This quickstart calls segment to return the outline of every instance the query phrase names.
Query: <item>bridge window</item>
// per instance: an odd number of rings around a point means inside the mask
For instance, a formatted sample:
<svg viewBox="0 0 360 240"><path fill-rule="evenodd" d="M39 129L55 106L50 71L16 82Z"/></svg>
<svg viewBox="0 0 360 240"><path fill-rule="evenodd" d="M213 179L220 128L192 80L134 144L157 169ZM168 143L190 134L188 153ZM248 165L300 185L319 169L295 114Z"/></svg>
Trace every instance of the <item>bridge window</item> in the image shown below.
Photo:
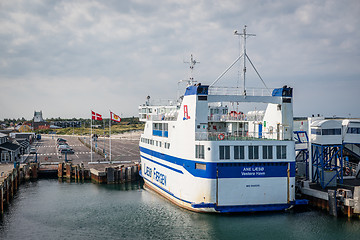
<svg viewBox="0 0 360 240"><path fill-rule="evenodd" d="M273 157L273 147L271 146L263 146L263 159L272 159Z"/></svg>
<svg viewBox="0 0 360 240"><path fill-rule="evenodd" d="M322 135L341 135L341 129L339 128L337 129L322 129Z"/></svg>
<svg viewBox="0 0 360 240"><path fill-rule="evenodd" d="M257 146L250 146L248 147L249 151L249 159L259 159L259 147Z"/></svg>
<svg viewBox="0 0 360 240"><path fill-rule="evenodd" d="M277 155L277 159L286 159L286 146L276 146Z"/></svg>
<svg viewBox="0 0 360 240"><path fill-rule="evenodd" d="M244 146L234 146L234 159L244 159L244 154L245 156L244 150Z"/></svg>
<svg viewBox="0 0 360 240"><path fill-rule="evenodd" d="M153 123L153 135L156 136L164 137L168 137L168 123Z"/></svg>
<svg viewBox="0 0 360 240"><path fill-rule="evenodd" d="M230 159L230 146L219 146L219 158L222 159Z"/></svg>
<svg viewBox="0 0 360 240"><path fill-rule="evenodd" d="M197 158L204 159L204 145L195 145L195 157Z"/></svg>
<svg viewBox="0 0 360 240"><path fill-rule="evenodd" d="M317 135L321 135L321 129L317 129L313 128L311 130L311 134Z"/></svg>

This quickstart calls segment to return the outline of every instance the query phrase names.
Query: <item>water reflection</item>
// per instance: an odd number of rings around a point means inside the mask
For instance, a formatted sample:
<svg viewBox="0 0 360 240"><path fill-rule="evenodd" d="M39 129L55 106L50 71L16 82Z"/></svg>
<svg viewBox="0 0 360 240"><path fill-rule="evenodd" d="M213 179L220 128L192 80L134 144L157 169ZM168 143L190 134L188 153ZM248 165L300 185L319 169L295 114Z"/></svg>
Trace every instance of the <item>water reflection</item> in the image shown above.
<svg viewBox="0 0 360 240"><path fill-rule="evenodd" d="M236 239L240 238L261 239L340 239L344 236L354 236L360 234L360 222L355 220L350 222L345 219L329 217L326 213L314 211L304 211L306 212L227 215L195 213L178 207L156 194L142 188L142 182L108 185L98 185L90 183L59 182L55 180L41 180L21 185L20 189L0 224L0 239L118 239L122 238L127 239Z"/></svg>

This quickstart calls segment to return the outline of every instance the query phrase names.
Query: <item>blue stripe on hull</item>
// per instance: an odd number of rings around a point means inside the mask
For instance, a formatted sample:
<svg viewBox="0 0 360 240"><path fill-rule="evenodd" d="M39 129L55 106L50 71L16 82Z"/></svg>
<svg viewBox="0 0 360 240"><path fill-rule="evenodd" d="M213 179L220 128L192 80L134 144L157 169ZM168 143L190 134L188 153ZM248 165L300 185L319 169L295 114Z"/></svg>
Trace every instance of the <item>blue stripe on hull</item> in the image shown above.
<svg viewBox="0 0 360 240"><path fill-rule="evenodd" d="M166 165L153 160L149 158L142 155L140 155L141 157L148 160L149 161L157 164L164 167L176 172L183 174L183 173L182 171L171 167Z"/></svg>
<svg viewBox="0 0 360 240"><path fill-rule="evenodd" d="M155 163L179 173L183 173L182 171L160 163L154 160L144 156L144 153L149 155L155 158L160 159L179 166L183 168L195 177L211 179L216 179L218 169L218 178L256 178L279 177L287 177L287 172L288 162L256 162L252 163L246 162L223 162L219 163L213 162L196 162L196 161L179 158L165 154L142 147L140 147L141 157ZM290 162L290 177L295 177L295 161ZM201 163L206 165L206 170L198 169L194 168L196 163Z"/></svg>

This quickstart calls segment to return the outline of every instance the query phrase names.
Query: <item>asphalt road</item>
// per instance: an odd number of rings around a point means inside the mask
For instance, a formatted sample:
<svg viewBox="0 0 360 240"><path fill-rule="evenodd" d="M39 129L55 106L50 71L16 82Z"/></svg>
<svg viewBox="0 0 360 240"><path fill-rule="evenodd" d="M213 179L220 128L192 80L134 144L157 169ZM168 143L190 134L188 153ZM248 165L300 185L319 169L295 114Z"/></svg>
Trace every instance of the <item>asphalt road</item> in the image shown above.
<svg viewBox="0 0 360 240"><path fill-rule="evenodd" d="M59 137L66 139L70 147L74 150L75 154L67 154L67 160L71 161L76 164L83 162L85 164L91 162L91 154L90 149L80 142L77 136L47 136L43 135L41 141L36 141L32 146L36 148L37 154L37 160L43 163L48 163L61 162L65 160L65 154L60 154L56 147L56 139ZM124 137L113 139L111 141L112 151L112 161L125 162L140 162L139 147L138 145L139 141L137 136L129 138ZM109 138L105 138L105 152L108 158L104 159L100 154L93 152L92 162L109 161ZM104 148L104 138L99 138L97 142L92 146L99 148L102 152ZM27 161L35 160L36 154L30 154ZM89 142L89 137L81 137L87 142Z"/></svg>

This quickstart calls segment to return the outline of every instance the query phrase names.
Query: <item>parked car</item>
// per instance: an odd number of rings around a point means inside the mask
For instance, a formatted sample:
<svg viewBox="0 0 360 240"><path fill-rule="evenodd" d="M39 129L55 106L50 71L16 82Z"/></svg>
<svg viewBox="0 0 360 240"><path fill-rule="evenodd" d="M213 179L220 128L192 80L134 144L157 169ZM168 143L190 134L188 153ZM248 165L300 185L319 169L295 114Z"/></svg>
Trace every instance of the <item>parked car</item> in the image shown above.
<svg viewBox="0 0 360 240"><path fill-rule="evenodd" d="M66 149L62 149L59 151L63 154L67 153L68 154L74 154L74 151L71 149L70 149L64 148Z"/></svg>
<svg viewBox="0 0 360 240"><path fill-rule="evenodd" d="M68 145L68 143L64 142L60 142L57 144L57 148L58 147L62 145Z"/></svg>
<svg viewBox="0 0 360 240"><path fill-rule="evenodd" d="M62 149L71 149L72 151L72 148L68 145L59 145L58 147L59 151Z"/></svg>
<svg viewBox="0 0 360 240"><path fill-rule="evenodd" d="M30 152L30 154L36 154L36 150L35 147L31 147Z"/></svg>
<svg viewBox="0 0 360 240"><path fill-rule="evenodd" d="M58 138L57 140L58 144L60 142L67 142L67 140L62 138Z"/></svg>

